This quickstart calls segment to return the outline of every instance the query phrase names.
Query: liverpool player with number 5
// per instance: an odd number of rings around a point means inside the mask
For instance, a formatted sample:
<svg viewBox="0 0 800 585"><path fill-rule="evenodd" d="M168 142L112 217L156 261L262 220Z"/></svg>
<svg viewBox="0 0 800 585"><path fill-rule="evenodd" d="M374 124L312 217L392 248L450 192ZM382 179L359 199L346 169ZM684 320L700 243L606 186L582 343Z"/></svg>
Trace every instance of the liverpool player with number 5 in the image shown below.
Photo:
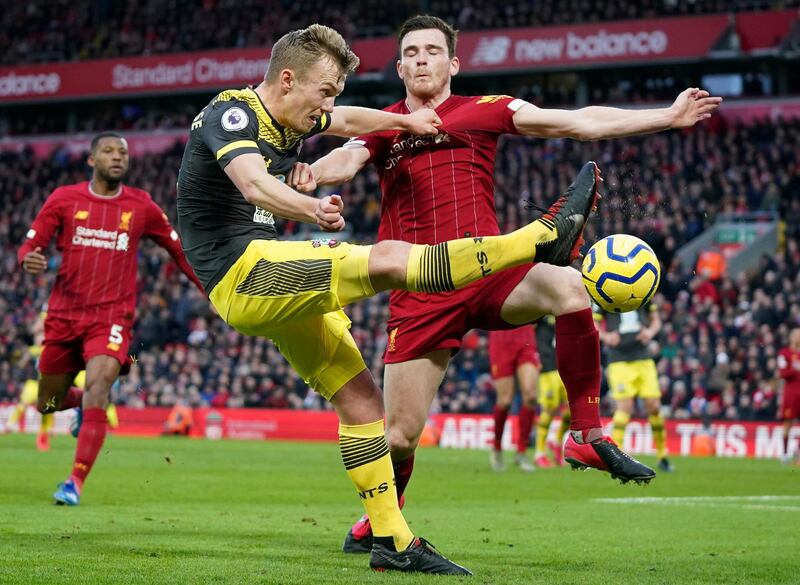
<svg viewBox="0 0 800 585"><path fill-rule="evenodd" d="M136 296L137 250L141 237L148 237L167 250L187 277L202 291L202 286L184 256L178 236L162 211L145 191L121 184L130 166L127 142L118 133L106 132L93 137L88 163L93 170L91 181L59 187L48 198L35 220L18 252L18 259L25 272L38 275L48 267L42 252L55 234L62 259L49 301L39 368L41 375L37 408L42 414L83 406L83 420L78 437L73 469L68 479L60 485L53 496L58 504L78 505L83 484L104 442L107 420L105 411L111 386L120 374L126 374L132 364L128 352L134 319ZM86 369L86 391L72 386L75 376Z"/></svg>

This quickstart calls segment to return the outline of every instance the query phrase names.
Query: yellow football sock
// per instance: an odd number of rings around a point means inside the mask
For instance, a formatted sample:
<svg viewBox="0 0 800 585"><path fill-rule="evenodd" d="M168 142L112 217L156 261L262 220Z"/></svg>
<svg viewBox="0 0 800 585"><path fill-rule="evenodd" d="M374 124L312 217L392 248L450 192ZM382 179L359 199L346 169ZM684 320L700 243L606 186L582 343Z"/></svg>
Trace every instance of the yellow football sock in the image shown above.
<svg viewBox="0 0 800 585"><path fill-rule="evenodd" d="M557 436L557 440L559 445L563 445L564 436L569 429L571 422L571 414L568 410L563 412L561 416L561 424L558 431Z"/></svg>
<svg viewBox="0 0 800 585"><path fill-rule="evenodd" d="M652 432L654 445L656 449L658 458L660 459L665 457L667 453L666 448L666 436L665 421L662 415L659 413L648 417Z"/></svg>
<svg viewBox="0 0 800 585"><path fill-rule="evenodd" d="M18 423L21 419L24 413L26 408L26 404L19 403L12 411L9 416L7 420L7 425L13 425Z"/></svg>
<svg viewBox="0 0 800 585"><path fill-rule="evenodd" d="M616 410L612 419L613 428L612 435L613 440L621 447L623 446L626 428L630 420L631 416L629 413L621 410Z"/></svg>
<svg viewBox="0 0 800 585"><path fill-rule="evenodd" d="M409 257L406 276L408 290L431 293L451 291L501 270L534 261L537 244L556 239L557 233L551 222L547 221L537 220L511 233L499 236L490 236L458 239L434 245L413 245Z"/></svg>
<svg viewBox="0 0 800 585"><path fill-rule="evenodd" d="M539 417L537 425L535 450L537 454L541 454L545 452L547 436L552 419L552 414L546 410L542 410Z"/></svg>
<svg viewBox="0 0 800 585"><path fill-rule="evenodd" d="M106 408L106 412L108 424L109 428L115 428L119 426L119 421L117 411L115 405L110 402Z"/></svg>
<svg viewBox="0 0 800 585"><path fill-rule="evenodd" d="M369 517L374 537L393 537L395 548L399 551L405 550L414 538L401 512L398 504L393 467L384 435L384 423L382 419L375 422L363 425L339 425L339 442L345 468L359 495Z"/></svg>
<svg viewBox="0 0 800 585"><path fill-rule="evenodd" d="M39 434L46 434L50 432L53 427L54 423L54 417L53 413L42 414L40 429Z"/></svg>

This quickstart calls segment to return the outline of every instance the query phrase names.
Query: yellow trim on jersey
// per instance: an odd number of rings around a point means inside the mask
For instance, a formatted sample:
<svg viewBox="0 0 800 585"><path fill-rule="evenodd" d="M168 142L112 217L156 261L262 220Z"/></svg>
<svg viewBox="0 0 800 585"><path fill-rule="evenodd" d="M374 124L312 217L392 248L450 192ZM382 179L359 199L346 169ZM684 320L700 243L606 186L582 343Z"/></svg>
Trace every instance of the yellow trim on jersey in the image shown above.
<svg viewBox="0 0 800 585"><path fill-rule="evenodd" d="M258 149L258 145L255 141L249 140L239 140L230 143L226 145L219 149L216 153L216 159L219 160L223 156L229 152L236 149L250 147Z"/></svg>
<svg viewBox="0 0 800 585"><path fill-rule="evenodd" d="M259 128L258 133L259 138L269 143L274 147L284 151L294 148L304 135L289 128L280 129L275 127L272 120L255 91L250 89L242 90L226 90L217 95L217 101L226 101L237 100L245 102L256 114Z"/></svg>

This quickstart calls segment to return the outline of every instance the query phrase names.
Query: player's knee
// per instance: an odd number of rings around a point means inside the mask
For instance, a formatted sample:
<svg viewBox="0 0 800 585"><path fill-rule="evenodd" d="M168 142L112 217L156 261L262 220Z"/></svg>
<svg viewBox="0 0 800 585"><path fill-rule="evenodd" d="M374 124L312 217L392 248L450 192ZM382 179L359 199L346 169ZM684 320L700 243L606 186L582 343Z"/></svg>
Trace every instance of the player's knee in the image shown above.
<svg viewBox="0 0 800 585"><path fill-rule="evenodd" d="M389 427L386 431L386 437L389 449L394 456L408 456L414 452L419 442L420 437L419 433L415 435L402 429Z"/></svg>
<svg viewBox="0 0 800 585"><path fill-rule="evenodd" d="M37 401L36 407L38 412L42 414L48 414L52 413L56 411L58 406L56 397L44 397L40 396Z"/></svg>
<svg viewBox="0 0 800 585"><path fill-rule="evenodd" d="M381 241L372 246L369 259L369 272L372 283L376 291L394 288L401 288L405 285L408 260L408 249L410 245L401 242L387 241Z"/></svg>
<svg viewBox="0 0 800 585"><path fill-rule="evenodd" d="M558 275L549 282L552 294L550 295L553 300L553 314L557 316L559 315L572 313L582 310L591 306L590 299L583 284L580 272L572 268L568 267L556 273Z"/></svg>

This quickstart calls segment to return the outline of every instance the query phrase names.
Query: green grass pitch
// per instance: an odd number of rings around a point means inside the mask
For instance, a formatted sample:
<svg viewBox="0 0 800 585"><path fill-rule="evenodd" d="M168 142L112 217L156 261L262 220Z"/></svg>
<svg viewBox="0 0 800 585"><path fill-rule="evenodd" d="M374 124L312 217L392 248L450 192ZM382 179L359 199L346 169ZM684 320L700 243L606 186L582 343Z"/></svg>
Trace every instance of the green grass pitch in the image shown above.
<svg viewBox="0 0 800 585"><path fill-rule="evenodd" d="M33 436L0 436L0 583L34 583L303 584L438 583L459 578L372 573L366 556L338 552L350 523L363 512L341 464L336 444L109 438L77 508L55 507L49 497L70 468L75 440L58 436L50 452L37 453ZM487 452L428 449L420 450L405 512L413 530L436 544L445 554L474 571L471 583L486 585L517 583L568 584L800 584L797 552L800 539L800 468L771 461L728 459L675 459L676 474L661 474L649 487L621 486L599 472L572 472L565 468L525 474L512 467L500 475L489 470ZM645 498L626 503L618 498Z"/></svg>

